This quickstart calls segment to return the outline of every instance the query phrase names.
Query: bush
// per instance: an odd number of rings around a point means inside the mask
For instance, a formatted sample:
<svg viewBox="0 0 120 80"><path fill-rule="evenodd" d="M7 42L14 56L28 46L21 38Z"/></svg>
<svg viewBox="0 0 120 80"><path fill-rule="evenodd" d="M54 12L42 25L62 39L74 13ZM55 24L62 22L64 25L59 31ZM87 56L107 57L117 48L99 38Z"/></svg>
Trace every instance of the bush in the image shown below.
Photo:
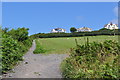
<svg viewBox="0 0 120 80"><path fill-rule="evenodd" d="M120 44L119 46L118 42L113 41L109 40L109 41L106 40L105 42L101 43L95 43L97 42L90 43L87 41L85 45L77 45L77 47L71 50L71 54L70 57L63 61L61 65L61 69L64 77L67 78L111 78L109 79L114 78L120 78L120 75L118 74L120 70L120 67L117 65L119 64L118 60L120 49Z"/></svg>
<svg viewBox="0 0 120 80"><path fill-rule="evenodd" d="M9 35L14 39L22 42L23 41L28 39L28 30L30 29L26 28L22 27L24 28L19 28L15 30L16 29L13 29L7 32L8 36Z"/></svg>
<svg viewBox="0 0 120 80"><path fill-rule="evenodd" d="M3 72L7 72L5 71L9 70L13 68L13 65L17 64L15 63L18 62L20 60L22 60L22 54L20 52L19 47L20 49L20 44L18 44L18 42L12 38L7 35L4 34L3 36L2 43L2 68Z"/></svg>
<svg viewBox="0 0 120 80"><path fill-rule="evenodd" d="M5 73L13 68L18 62L19 61L23 60L22 57L28 50L31 46L32 44L32 38L31 38L26 34L28 34L27 29L23 28L19 28L16 30L13 29L9 31L6 31L6 29L1 31L3 32L2 34L2 38L1 37L0 39L2 39L2 44L1 43L0 48L2 51L1 50L2 57L2 73Z"/></svg>

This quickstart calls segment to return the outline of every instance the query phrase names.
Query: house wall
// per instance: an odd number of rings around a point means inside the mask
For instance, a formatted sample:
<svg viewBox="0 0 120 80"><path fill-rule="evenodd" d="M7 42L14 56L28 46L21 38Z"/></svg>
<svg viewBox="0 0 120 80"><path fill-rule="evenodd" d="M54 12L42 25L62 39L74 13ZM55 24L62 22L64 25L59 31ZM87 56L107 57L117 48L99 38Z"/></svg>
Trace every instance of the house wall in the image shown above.
<svg viewBox="0 0 120 80"><path fill-rule="evenodd" d="M112 29L110 30L114 29L118 29L118 26L116 24L112 24L112 25L109 24L104 27L107 29Z"/></svg>
<svg viewBox="0 0 120 80"><path fill-rule="evenodd" d="M92 30L91 29L87 30L89 29L78 28L77 31L78 32L91 32Z"/></svg>
<svg viewBox="0 0 120 80"><path fill-rule="evenodd" d="M63 28L61 31L57 31L54 29L52 29L51 33L57 33L62 32L66 32Z"/></svg>

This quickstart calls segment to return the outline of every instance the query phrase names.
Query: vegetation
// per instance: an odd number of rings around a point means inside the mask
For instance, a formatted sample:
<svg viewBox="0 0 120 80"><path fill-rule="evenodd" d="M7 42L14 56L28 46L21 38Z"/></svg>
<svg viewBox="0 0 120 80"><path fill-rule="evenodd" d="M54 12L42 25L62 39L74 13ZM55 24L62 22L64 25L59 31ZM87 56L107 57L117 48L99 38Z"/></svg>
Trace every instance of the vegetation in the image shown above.
<svg viewBox="0 0 120 80"><path fill-rule="evenodd" d="M36 44L37 42L36 47L36 48L33 52L34 54L45 53L47 51L40 45L39 44L38 40L36 40Z"/></svg>
<svg viewBox="0 0 120 80"><path fill-rule="evenodd" d="M74 27L71 27L70 30L72 33L77 31L78 30Z"/></svg>
<svg viewBox="0 0 120 80"><path fill-rule="evenodd" d="M120 78L120 74L119 73L120 69L119 64L119 60L118 62L120 51L120 44L119 46L118 41L110 40L106 40L103 42L92 42L90 43L87 37L87 40L85 44L81 45L79 45L76 41L77 46L75 48L71 49L71 53L69 57L62 62L61 67L62 72L64 77L67 78L107 78L111 79L111 78L115 79Z"/></svg>
<svg viewBox="0 0 120 80"><path fill-rule="evenodd" d="M63 37L76 37L89 36L93 36L106 35L112 35L110 36L116 35L120 35L120 30L119 32L120 29L116 30L111 30L103 28L97 31L87 32L81 32L67 33L40 33L32 35L31 36L31 37L36 39L37 38L50 38Z"/></svg>
<svg viewBox="0 0 120 80"><path fill-rule="evenodd" d="M2 65L0 62L0 64L3 67L0 67L0 71L2 68L2 73L5 73L13 68L19 61L23 60L22 57L28 50L31 47L33 38L37 40L36 41L36 48L34 52L34 54L45 53L58 53L56 54L63 53L69 53L69 50L71 50L71 52L70 57L63 61L62 65L61 66L62 71L65 78L116 78L120 77L119 74L117 74L120 68L118 66L118 62L120 47L117 41L111 41L114 40L118 40L118 36L114 36L120 34L118 31L119 30L113 30L101 29L97 31L89 32L83 32L77 33L79 32L67 33L46 33L48 34L42 33L36 34L29 37L28 34L28 30L30 29L22 27L24 28L13 29L11 30L7 29L9 28L0 29L0 30L2 33L2 35L0 37L0 41L2 41L0 45L0 50L1 48L0 55L0 61L2 58ZM85 41L86 36L87 38L88 36L89 40ZM103 35L101 36L95 36L97 35ZM57 37L63 37L61 38L55 38ZM77 46L74 48L72 47ZM76 42L74 41L75 39L76 41ZM38 39L35 38L40 38Z"/></svg>
<svg viewBox="0 0 120 80"><path fill-rule="evenodd" d="M79 45L80 44L84 44L85 42L85 38L87 37L66 37L62 38L42 38L36 39L36 46L37 44L36 49L34 52L35 53L42 53L46 54L50 53L48 54L55 53L60 54L63 53L61 54L65 53L69 53L70 48L71 48L75 47L76 43L75 44L75 39L77 39ZM98 42L102 42L106 40L118 40L118 36L89 36L90 42L97 41Z"/></svg>
<svg viewBox="0 0 120 80"><path fill-rule="evenodd" d="M15 30L15 29L10 30L6 28L5 29L1 29L2 33L2 37L0 39L2 39L2 45L1 43L0 47L2 51L1 53L2 55L2 73L6 73L7 71L12 69L14 66L15 65L16 65L18 61L22 60L22 57L30 47L32 44L32 38L31 40L28 36L28 29L26 28L19 28Z"/></svg>
<svg viewBox="0 0 120 80"><path fill-rule="evenodd" d="M8 35L12 36L12 38L21 42L28 39L28 30L30 29L26 28L17 28L19 29L14 30L16 29L13 29L7 32Z"/></svg>

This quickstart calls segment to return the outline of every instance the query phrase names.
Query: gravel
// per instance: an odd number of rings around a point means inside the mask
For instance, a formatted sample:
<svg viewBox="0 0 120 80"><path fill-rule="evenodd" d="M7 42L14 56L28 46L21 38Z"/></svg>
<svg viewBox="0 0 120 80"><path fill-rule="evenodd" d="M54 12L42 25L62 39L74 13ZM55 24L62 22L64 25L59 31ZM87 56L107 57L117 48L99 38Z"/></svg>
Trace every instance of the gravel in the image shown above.
<svg viewBox="0 0 120 80"><path fill-rule="evenodd" d="M13 70L14 70L14 74L13 72L7 74L7 76L3 76L4 79L4 77L6 78L10 78L8 77L13 78L62 78L62 76L60 70L60 64L64 58L65 60L65 58L69 56L66 54L46 54L48 55L42 54L33 54L34 49L35 51L36 46L35 41L33 41L33 45L32 46L29 50L23 57L24 57L24 61L20 62L20 64L16 66Z"/></svg>

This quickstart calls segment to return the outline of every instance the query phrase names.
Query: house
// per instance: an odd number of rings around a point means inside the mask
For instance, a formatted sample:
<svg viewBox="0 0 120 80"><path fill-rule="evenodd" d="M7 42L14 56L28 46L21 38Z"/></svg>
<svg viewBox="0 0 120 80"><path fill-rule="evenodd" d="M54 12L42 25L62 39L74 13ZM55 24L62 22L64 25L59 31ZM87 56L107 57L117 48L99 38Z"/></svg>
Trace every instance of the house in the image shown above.
<svg viewBox="0 0 120 80"><path fill-rule="evenodd" d="M65 29L59 28L54 28L56 29L52 29L51 32L52 33L65 33L67 31Z"/></svg>
<svg viewBox="0 0 120 80"><path fill-rule="evenodd" d="M115 29L119 29L117 24L113 24L112 22L110 23L105 25L104 28L108 29L112 29L110 30Z"/></svg>
<svg viewBox="0 0 120 80"><path fill-rule="evenodd" d="M85 27L81 27L83 28L79 28L78 27L77 32L91 32L93 30L91 28Z"/></svg>

